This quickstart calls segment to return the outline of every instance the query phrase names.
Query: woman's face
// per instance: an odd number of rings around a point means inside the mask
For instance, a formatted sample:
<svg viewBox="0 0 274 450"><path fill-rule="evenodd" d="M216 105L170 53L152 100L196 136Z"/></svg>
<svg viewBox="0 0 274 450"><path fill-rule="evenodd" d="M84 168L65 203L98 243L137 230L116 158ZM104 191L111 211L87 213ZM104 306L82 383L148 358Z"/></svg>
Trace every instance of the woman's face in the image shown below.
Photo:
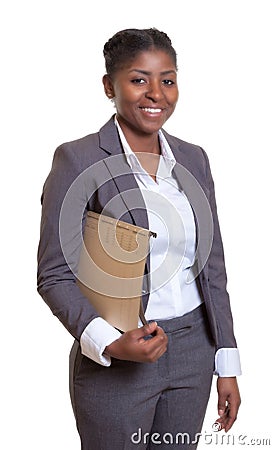
<svg viewBox="0 0 274 450"><path fill-rule="evenodd" d="M178 92L176 68L172 59L165 51L159 50L152 50L139 53L133 61L116 72L112 79L106 74L103 79L106 94L114 98L117 113L117 117L124 132L134 133L140 135L157 133L174 111L178 98Z"/></svg>

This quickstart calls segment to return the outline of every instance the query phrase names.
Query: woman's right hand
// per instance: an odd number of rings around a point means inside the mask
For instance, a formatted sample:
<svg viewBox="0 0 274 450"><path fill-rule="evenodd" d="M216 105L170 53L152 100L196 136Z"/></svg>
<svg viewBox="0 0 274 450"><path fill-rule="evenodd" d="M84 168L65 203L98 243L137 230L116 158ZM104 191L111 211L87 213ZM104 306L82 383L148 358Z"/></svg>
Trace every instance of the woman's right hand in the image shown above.
<svg viewBox="0 0 274 450"><path fill-rule="evenodd" d="M110 356L121 360L125 360L137 362L155 362L164 354L167 348L168 339L162 328L159 327L156 322L152 322L142 327L123 333L120 338L116 340L106 347L104 353ZM152 334L154 335L148 339L143 339L147 336L151 335Z"/></svg>

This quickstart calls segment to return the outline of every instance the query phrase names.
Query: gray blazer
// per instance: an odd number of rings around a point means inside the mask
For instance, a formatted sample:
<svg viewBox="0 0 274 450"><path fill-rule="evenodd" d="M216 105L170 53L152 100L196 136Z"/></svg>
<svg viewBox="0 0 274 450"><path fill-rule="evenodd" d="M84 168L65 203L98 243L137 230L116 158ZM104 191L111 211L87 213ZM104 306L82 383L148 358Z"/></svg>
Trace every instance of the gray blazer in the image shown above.
<svg viewBox="0 0 274 450"><path fill-rule="evenodd" d="M54 155L52 167L43 187L42 202L41 235L38 252L38 291L53 312L73 336L78 340L86 327L98 314L79 290L74 273L63 254L59 232L59 219L64 199L73 182L82 174L88 174L82 185L80 195L71 202L71 207L77 215L77 203L82 203L83 219L81 223L84 225L86 211L91 210L101 213L103 209L109 215L148 229L148 220L141 194L135 179L125 159L115 124L112 117L98 132L58 147ZM214 187L207 156L203 149L172 136L164 132L166 138L177 161L173 172L180 186L186 194L193 208L197 226L201 236L197 258L203 260L197 278L203 299L205 303L211 332L217 349L224 347L236 347L229 297L226 288L226 274L222 242L220 233L215 200ZM149 298L148 289L144 289L143 302L145 309ZM199 185L201 189L203 200L200 195L193 195ZM93 186L85 193L86 179ZM149 273L149 257L147 257L146 272ZM210 217L204 206L209 205ZM130 190L136 197L127 195ZM213 228L211 233L210 220L212 220ZM77 265L78 254L73 264ZM115 197L115 207L111 200ZM113 158L114 155L121 155L117 158Z"/></svg>

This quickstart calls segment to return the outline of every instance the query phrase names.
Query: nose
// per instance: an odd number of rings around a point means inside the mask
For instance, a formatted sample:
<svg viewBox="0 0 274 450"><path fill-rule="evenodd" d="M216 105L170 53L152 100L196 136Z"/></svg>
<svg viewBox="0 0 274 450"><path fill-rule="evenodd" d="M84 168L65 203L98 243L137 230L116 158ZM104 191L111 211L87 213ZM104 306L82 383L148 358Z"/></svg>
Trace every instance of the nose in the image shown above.
<svg viewBox="0 0 274 450"><path fill-rule="evenodd" d="M163 97L162 83L157 80L153 80L148 84L148 88L145 96L154 102L159 102Z"/></svg>

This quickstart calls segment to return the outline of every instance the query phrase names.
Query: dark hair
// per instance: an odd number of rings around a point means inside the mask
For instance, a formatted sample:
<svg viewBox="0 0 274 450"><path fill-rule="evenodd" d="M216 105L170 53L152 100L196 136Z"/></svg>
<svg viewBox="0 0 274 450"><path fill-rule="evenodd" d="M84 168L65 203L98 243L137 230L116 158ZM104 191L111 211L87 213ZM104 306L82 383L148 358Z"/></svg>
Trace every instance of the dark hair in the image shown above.
<svg viewBox="0 0 274 450"><path fill-rule="evenodd" d="M155 28L151 28L149 29L126 29L118 32L105 43L103 51L105 60L106 72L110 75L112 75L119 69L136 57L138 53L153 49L162 50L166 52L172 59L177 70L177 56L170 39L167 34Z"/></svg>

